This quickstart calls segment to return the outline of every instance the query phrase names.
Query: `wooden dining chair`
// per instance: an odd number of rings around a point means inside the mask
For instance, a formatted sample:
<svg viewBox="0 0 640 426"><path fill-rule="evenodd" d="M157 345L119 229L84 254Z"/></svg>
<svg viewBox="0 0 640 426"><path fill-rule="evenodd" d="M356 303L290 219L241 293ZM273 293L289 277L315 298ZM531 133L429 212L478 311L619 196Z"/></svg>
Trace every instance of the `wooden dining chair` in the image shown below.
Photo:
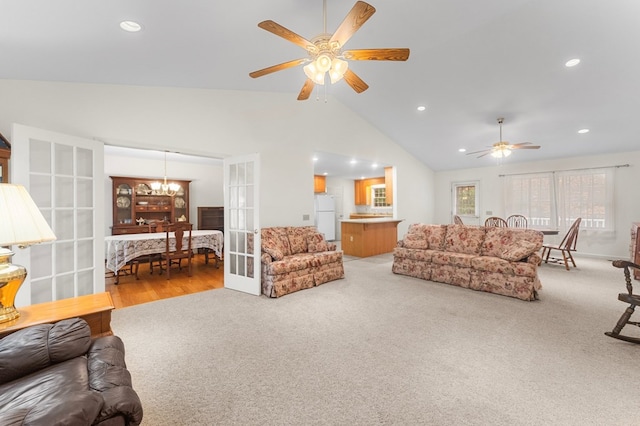
<svg viewBox="0 0 640 426"><path fill-rule="evenodd" d="M169 226L169 222L159 221L152 221L148 223L148 233L158 233L165 232L166 228ZM150 274L153 274L154 265L158 267L160 271L162 271L162 267L161 263L162 259L161 253L156 253L148 255L148 259Z"/></svg>
<svg viewBox="0 0 640 426"><path fill-rule="evenodd" d="M508 227L508 226L507 222L503 219L499 217L490 217L485 220L484 226L487 227Z"/></svg>
<svg viewBox="0 0 640 426"><path fill-rule="evenodd" d="M631 277L630 268L633 268L640 271L640 265L624 260L616 260L612 262L613 267L623 268L627 292L618 294L618 300L629 304L621 316L611 332L605 332L605 335L618 339L638 344L640 344L640 337L633 337L620 334L623 328L628 324L636 326L640 326L640 322L630 321L631 316L634 312L635 308L640 302L640 295L633 294L633 289Z"/></svg>
<svg viewBox="0 0 640 426"><path fill-rule="evenodd" d="M464 225L463 221L462 220L459 215L454 215L454 224Z"/></svg>
<svg viewBox="0 0 640 426"><path fill-rule="evenodd" d="M192 224L187 222L177 222L166 227L166 248L165 252L161 254L161 273L166 270L167 274L167 279L169 281L172 265L177 265L180 271L182 268L182 260L186 258L188 271L188 276L192 276L192 260L193 256L192 243ZM171 233L174 234L175 245L171 244ZM184 245L184 239L186 235L187 245L185 249Z"/></svg>
<svg viewBox="0 0 640 426"><path fill-rule="evenodd" d="M569 262L570 260L575 268L577 266L571 252L576 251L579 228L581 222L581 218L577 218L571 226L566 234L560 244L556 245L550 244L543 244L542 258L545 263L551 262L553 263L564 264L566 269L570 271ZM550 256L552 250L560 251L562 258Z"/></svg>
<svg viewBox="0 0 640 426"><path fill-rule="evenodd" d="M517 228L527 228L528 226L528 221L526 217L522 215L516 214L512 215L511 215L506 219L508 226L508 227Z"/></svg>

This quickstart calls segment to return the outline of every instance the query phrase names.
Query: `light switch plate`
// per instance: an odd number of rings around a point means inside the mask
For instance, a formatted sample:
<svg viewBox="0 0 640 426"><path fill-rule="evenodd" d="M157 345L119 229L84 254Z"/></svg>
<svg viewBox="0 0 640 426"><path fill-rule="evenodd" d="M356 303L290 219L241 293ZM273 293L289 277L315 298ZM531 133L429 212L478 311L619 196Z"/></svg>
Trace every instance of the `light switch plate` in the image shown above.
<svg viewBox="0 0 640 426"><path fill-rule="evenodd" d="M307 221L310 220L310 215L308 214L303 214L302 219L303 221Z"/></svg>

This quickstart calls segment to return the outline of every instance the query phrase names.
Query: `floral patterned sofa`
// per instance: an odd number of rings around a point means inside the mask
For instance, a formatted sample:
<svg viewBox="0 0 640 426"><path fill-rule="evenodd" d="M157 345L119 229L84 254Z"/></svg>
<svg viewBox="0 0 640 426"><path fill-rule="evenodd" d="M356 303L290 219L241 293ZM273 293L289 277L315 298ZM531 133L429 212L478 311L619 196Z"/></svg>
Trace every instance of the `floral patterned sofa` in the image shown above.
<svg viewBox="0 0 640 426"><path fill-rule="evenodd" d="M542 246L544 236L541 232L529 229L470 226L453 224L443 225L411 224L407 233L394 250L394 259L392 269L394 273L455 285L466 288L499 294L529 301L537 299L541 285L537 272L541 259L538 253Z"/></svg>
<svg viewBox="0 0 640 426"><path fill-rule="evenodd" d="M314 226L302 226L300 227L270 227L261 229L261 271L262 293L269 297L279 297L300 290L309 288L344 277L344 272L342 251L336 251L336 244L326 242L323 234L319 233Z"/></svg>

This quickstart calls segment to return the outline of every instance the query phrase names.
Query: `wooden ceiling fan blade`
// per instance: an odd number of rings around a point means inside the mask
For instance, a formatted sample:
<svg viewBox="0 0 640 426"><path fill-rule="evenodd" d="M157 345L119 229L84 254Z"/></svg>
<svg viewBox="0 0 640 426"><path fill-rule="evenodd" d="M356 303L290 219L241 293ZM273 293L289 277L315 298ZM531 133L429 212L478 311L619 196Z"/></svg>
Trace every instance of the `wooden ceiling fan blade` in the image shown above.
<svg viewBox="0 0 640 426"><path fill-rule="evenodd" d="M305 63L309 59L301 58L276 65L259 70L249 73L250 77L257 78L271 73L289 68Z"/></svg>
<svg viewBox="0 0 640 426"><path fill-rule="evenodd" d="M357 93L361 93L368 89L369 87L362 79L349 69L347 69L343 77L347 84L354 89Z"/></svg>
<svg viewBox="0 0 640 426"><path fill-rule="evenodd" d="M357 1L333 35L330 40L330 43L337 42L341 49L345 44L362 25L375 13L376 9L372 6L362 1Z"/></svg>
<svg viewBox="0 0 640 426"><path fill-rule="evenodd" d="M345 59L350 60L374 60L397 61L406 61L408 58L411 50L407 48L384 48L382 49L363 49L347 50L342 53Z"/></svg>
<svg viewBox="0 0 640 426"><path fill-rule="evenodd" d="M315 46L312 42L299 35L277 23L271 20L266 20L259 23L258 26L263 29L287 40L307 50L310 48L314 48Z"/></svg>
<svg viewBox="0 0 640 426"><path fill-rule="evenodd" d="M493 150L489 150L489 151L485 153L478 156L477 158L480 158L490 154L494 151Z"/></svg>
<svg viewBox="0 0 640 426"><path fill-rule="evenodd" d="M298 96L297 100L307 100L312 92L315 86L315 84L312 79L307 79L304 84Z"/></svg>
<svg viewBox="0 0 640 426"><path fill-rule="evenodd" d="M494 150L491 148L489 149L485 149L472 152L469 152L465 154L467 155L472 155L480 153L489 153Z"/></svg>
<svg viewBox="0 0 640 426"><path fill-rule="evenodd" d="M529 146L515 146L511 149L538 149L541 147L536 145L531 145Z"/></svg>

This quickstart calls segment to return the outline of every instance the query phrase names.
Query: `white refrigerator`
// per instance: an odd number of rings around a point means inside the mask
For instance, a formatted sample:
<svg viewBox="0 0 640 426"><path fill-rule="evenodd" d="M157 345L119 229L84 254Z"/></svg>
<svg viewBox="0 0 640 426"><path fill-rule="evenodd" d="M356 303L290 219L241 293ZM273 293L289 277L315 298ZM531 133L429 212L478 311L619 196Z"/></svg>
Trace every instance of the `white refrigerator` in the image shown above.
<svg viewBox="0 0 640 426"><path fill-rule="evenodd" d="M331 241L335 240L335 224L336 220L335 213L335 201L332 195L316 195L315 200L315 225L319 232L324 233L326 241Z"/></svg>

